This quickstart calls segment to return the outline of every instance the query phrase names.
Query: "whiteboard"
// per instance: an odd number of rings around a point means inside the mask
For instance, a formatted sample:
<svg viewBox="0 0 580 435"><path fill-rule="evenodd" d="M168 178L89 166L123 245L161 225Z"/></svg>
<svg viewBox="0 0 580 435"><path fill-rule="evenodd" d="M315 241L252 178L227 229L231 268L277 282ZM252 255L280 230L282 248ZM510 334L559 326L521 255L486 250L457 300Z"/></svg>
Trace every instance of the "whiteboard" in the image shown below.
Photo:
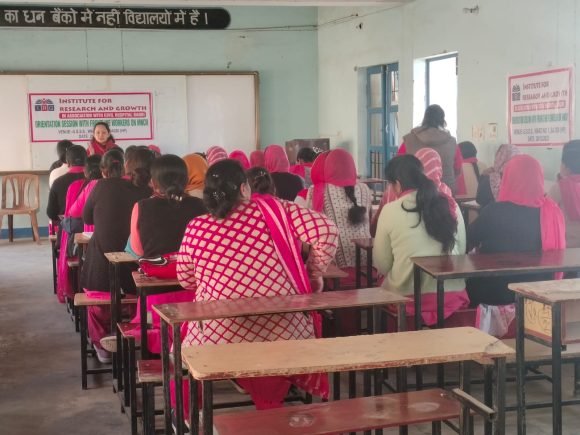
<svg viewBox="0 0 580 435"><path fill-rule="evenodd" d="M4 103L0 106L0 154L0 171L29 170L45 170L56 158L55 143L32 143L30 136L28 106L28 93L71 92L149 92L153 95L153 140L143 141L117 141L118 145L124 148L130 145L158 145L164 153L183 155L194 152L201 152L213 145L219 145L230 151L240 149L248 153L259 148L259 125L258 72L243 73L139 74L0 74L0 94ZM88 144L75 142L84 146Z"/></svg>

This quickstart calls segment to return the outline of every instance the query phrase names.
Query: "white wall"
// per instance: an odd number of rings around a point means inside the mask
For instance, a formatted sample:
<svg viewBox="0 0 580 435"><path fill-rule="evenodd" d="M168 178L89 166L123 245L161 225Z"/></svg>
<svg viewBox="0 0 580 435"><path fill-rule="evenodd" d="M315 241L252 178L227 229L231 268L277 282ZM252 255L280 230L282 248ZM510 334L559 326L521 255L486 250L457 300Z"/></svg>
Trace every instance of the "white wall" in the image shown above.
<svg viewBox="0 0 580 435"><path fill-rule="evenodd" d="M498 145L507 141L507 76L554 67L575 65L580 39L579 0L478 0L417 0L411 4L383 11L380 7L343 10L339 8L319 8L318 18L320 27L318 34L319 62L319 135L331 137L334 145L348 146L359 158L360 167L364 169L364 137L359 124L360 112L364 110L357 95L361 90L355 68L399 61L400 75L400 131L403 136L413 125L413 61L417 59L454 51L459 52L458 103L458 140L472 140L472 125L498 124L498 140L474 141L479 149L481 158L490 162ZM560 149L530 148L524 150L542 160L548 178L553 178L559 165ZM478 4L480 9L478 14L464 14L463 9ZM338 24L323 24L357 12L358 16L350 20L338 20ZM574 131L580 136L580 121L575 116ZM579 75L576 74L575 88L579 88ZM421 75L417 80L425 80Z"/></svg>

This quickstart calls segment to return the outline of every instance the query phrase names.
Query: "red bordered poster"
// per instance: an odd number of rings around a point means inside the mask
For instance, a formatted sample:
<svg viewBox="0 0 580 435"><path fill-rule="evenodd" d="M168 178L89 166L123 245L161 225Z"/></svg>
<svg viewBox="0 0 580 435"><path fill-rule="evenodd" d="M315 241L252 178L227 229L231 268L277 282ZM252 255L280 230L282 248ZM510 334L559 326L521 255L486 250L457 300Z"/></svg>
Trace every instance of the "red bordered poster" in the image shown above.
<svg viewBox="0 0 580 435"><path fill-rule="evenodd" d="M508 82L508 122L509 142L516 145L527 146L550 146L561 145L572 139L574 115L573 82L573 67L568 67L525 74L510 76Z"/></svg>
<svg viewBox="0 0 580 435"><path fill-rule="evenodd" d="M123 140L148 140L153 139L153 119L152 96L151 92L135 92L131 93L28 93L29 113L29 128L31 142L55 142L65 139L73 141L87 141L91 139L94 124L98 122L107 122L116 141Z"/></svg>

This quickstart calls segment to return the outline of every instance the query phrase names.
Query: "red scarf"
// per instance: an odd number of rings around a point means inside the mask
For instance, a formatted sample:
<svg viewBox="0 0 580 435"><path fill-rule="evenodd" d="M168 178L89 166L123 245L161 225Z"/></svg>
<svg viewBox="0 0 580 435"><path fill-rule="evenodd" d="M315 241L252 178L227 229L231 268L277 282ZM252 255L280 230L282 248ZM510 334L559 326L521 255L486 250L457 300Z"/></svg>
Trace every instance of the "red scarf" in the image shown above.
<svg viewBox="0 0 580 435"><path fill-rule="evenodd" d="M105 144L102 144L98 142L93 138L91 141L89 146L87 150L87 156L96 155L104 155L108 151L113 148L118 148L113 139L109 138Z"/></svg>
<svg viewBox="0 0 580 435"><path fill-rule="evenodd" d="M250 162L244 152L240 150L236 150L232 152L231 152L229 156L230 159L233 159L239 161L245 171L251 168Z"/></svg>
<svg viewBox="0 0 580 435"><path fill-rule="evenodd" d="M554 250L565 249L566 245L565 238L565 224L563 214L557 204L544 194L544 181L543 170L539 162L529 155L517 155L508 162L504 169L497 201L510 202L522 206L540 208L540 215L542 250Z"/></svg>
<svg viewBox="0 0 580 435"><path fill-rule="evenodd" d="M563 209L569 220L574 221L580 221L580 174L569 175L558 180L560 190Z"/></svg>
<svg viewBox="0 0 580 435"><path fill-rule="evenodd" d="M253 151L250 155L250 159L251 167L265 167L265 163L264 152L260 150L255 150L257 151Z"/></svg>
<svg viewBox="0 0 580 435"><path fill-rule="evenodd" d="M283 147L279 145L269 145L264 152L265 166L269 173L279 172L277 173L289 172L290 164L287 156L285 151Z"/></svg>
<svg viewBox="0 0 580 435"><path fill-rule="evenodd" d="M357 184L357 175L355 163L350 153L342 149L336 149L324 153L318 156L312 167L311 174L311 179L314 187L313 192L313 209L322 213L324 206L324 196L327 183L340 187L353 186Z"/></svg>

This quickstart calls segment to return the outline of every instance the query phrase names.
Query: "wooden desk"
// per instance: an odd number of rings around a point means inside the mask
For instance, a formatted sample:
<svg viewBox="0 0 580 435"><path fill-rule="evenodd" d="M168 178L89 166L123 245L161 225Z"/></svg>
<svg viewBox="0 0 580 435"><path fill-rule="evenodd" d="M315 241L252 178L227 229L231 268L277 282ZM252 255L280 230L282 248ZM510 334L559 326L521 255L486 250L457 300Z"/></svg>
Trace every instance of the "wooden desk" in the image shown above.
<svg viewBox="0 0 580 435"><path fill-rule="evenodd" d="M363 238L361 239L352 239L352 241L355 245L355 259L356 279L355 284L356 288L361 288L362 274L361 250L365 250L366 254L367 266L366 276L367 280L367 287L372 287L373 283L373 266L372 253L374 245L374 238Z"/></svg>
<svg viewBox="0 0 580 435"><path fill-rule="evenodd" d="M505 429L505 359L515 352L500 341L474 328L463 328L429 330L322 339L277 341L189 347L183 350L183 357L190 374L190 387L192 399L197 398L197 381L202 382L203 396L203 434L212 434L212 381L233 378L247 378L263 376L287 376L321 372L326 373L391 368L440 363L459 362L473 360L494 361L497 369L496 401L497 413L495 434L503 434ZM190 420L193 434L197 433L197 400L192 400ZM461 370L463 384L465 371Z"/></svg>
<svg viewBox="0 0 580 435"><path fill-rule="evenodd" d="M336 290L340 289L340 280L344 278L348 277L348 273L344 272L344 271L334 264L329 264L327 268L323 273L319 274L314 274L315 276L319 276L323 278L323 280L332 280L333 284L333 289Z"/></svg>
<svg viewBox="0 0 580 435"><path fill-rule="evenodd" d="M580 302L580 279L570 279L565 280L508 284L509 289L515 291L516 301L516 346L518 417L518 435L525 435L526 431L525 410L526 405L525 394L525 353L524 340L527 338L552 347L552 394L553 416L553 434L562 435L562 351L566 344L580 341L580 307L577 302Z"/></svg>
<svg viewBox="0 0 580 435"><path fill-rule="evenodd" d="M455 196L454 197L455 201L459 204L467 202L474 201L476 198L474 196L466 195L457 195Z"/></svg>
<svg viewBox="0 0 580 435"><path fill-rule="evenodd" d="M472 278L479 277L550 273L557 272L580 271L580 248L571 249L551 251L486 254L475 254L447 256L414 257L410 259L414 264L414 304L416 313L421 313L421 272L425 272L437 280L437 327L442 328L444 324L444 281L449 279ZM444 383L442 367L438 371L438 382L440 386ZM421 316L415 316L415 329L421 329ZM420 384L420 374L416 383Z"/></svg>
<svg viewBox="0 0 580 435"><path fill-rule="evenodd" d="M177 434L184 429L178 425L183 420L181 388L182 359L181 338L180 332L182 323L189 321L201 321L215 319L261 315L316 311L355 307L375 307L393 304L398 305L399 314L403 313L408 299L398 294L379 288L364 289L297 295L206 301L157 305L153 306L153 310L158 313L161 319L161 328L164 396L165 402L166 416L171 415L168 411L170 407L169 382L170 374L168 325L172 327L173 333L174 379L176 386L176 412L178 424ZM166 418L166 428L171 425L171 421Z"/></svg>

